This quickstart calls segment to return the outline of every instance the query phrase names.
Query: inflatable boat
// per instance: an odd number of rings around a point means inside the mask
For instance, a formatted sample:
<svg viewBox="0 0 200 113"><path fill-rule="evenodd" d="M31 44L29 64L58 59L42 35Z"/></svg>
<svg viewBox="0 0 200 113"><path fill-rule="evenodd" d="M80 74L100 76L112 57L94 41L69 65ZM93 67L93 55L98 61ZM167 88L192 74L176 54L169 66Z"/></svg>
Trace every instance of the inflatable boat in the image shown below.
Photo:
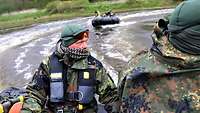
<svg viewBox="0 0 200 113"><path fill-rule="evenodd" d="M120 20L117 16L113 15L105 15L103 16L96 16L92 21L92 25L95 27L104 25L119 24L120 22Z"/></svg>

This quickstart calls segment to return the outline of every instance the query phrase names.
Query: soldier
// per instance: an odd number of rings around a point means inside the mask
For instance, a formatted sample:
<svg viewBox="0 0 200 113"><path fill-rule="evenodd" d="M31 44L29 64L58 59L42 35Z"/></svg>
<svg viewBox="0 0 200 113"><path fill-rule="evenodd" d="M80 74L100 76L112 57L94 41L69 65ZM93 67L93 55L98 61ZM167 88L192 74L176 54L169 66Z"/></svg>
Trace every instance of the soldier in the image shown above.
<svg viewBox="0 0 200 113"><path fill-rule="evenodd" d="M96 10L95 13L95 17L101 16L101 15L100 11Z"/></svg>
<svg viewBox="0 0 200 113"><path fill-rule="evenodd" d="M43 112L48 111L59 113L97 113L97 102L95 98L95 94L99 94L99 101L103 104L105 104L105 110L109 113L117 113L118 109L117 101L119 100L117 93L117 89L113 81L102 65L98 60L91 56L89 50L88 52L87 44L89 36L88 37L89 30L79 25L75 24L69 24L63 29L65 30L61 33L61 37L56 46L56 50L54 53L41 63L38 69L35 73L32 80L26 88L29 96L25 101L22 108L21 113Z"/></svg>
<svg viewBox="0 0 200 113"><path fill-rule="evenodd" d="M122 103L121 112L126 113L200 113L200 24L200 12L198 9L200 6L199 0L190 0L182 3L175 8L169 19L169 23L166 27L164 31L159 28L159 26L163 26L162 24L163 20L161 20L161 25L155 26L153 36L152 34L153 42L152 47L148 50L144 50L137 54L129 63L126 69L121 73L124 77L121 82L120 87L120 91ZM154 34L159 32L163 35Z"/></svg>

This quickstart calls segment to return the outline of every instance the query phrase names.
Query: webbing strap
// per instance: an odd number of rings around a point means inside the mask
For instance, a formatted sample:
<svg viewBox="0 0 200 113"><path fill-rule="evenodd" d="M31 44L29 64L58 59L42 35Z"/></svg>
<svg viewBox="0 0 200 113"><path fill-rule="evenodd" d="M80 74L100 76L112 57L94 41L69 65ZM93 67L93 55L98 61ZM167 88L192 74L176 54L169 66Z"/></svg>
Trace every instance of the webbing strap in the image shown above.
<svg viewBox="0 0 200 113"><path fill-rule="evenodd" d="M63 73L63 66L62 62L60 62L58 58L55 54L56 53L53 53L50 58L50 73L55 75L55 73Z"/></svg>
<svg viewBox="0 0 200 113"><path fill-rule="evenodd" d="M50 102L54 103L58 103L66 101L65 100L65 89L66 87L65 88L66 83L65 82L65 77L67 76L64 76L63 63L59 61L58 57L53 53L50 58Z"/></svg>

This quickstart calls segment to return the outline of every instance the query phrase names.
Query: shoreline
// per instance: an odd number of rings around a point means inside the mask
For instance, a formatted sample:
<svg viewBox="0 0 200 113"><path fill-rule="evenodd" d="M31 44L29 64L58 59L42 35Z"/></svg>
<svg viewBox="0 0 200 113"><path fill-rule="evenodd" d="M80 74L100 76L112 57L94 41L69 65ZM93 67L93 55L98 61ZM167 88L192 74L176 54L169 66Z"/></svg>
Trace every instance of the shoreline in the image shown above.
<svg viewBox="0 0 200 113"><path fill-rule="evenodd" d="M25 19L18 23L12 25L12 21L5 22L3 26L2 27L1 22L0 25L1 26L0 29L0 34L10 33L11 32L22 29L29 28L36 25L43 23L56 21L60 21L64 20L73 19L79 17L86 17L95 15L93 14L89 14L91 13L87 14L86 13L78 14L76 11L76 14L67 15L61 14L57 14L46 16L41 16L43 17L36 19L38 20L30 19ZM112 12L117 13L134 12L146 10L151 10L168 9L173 8L176 6L174 5L170 6L162 7L143 8L139 8L127 9L123 9L115 10ZM78 15L80 16L75 16Z"/></svg>

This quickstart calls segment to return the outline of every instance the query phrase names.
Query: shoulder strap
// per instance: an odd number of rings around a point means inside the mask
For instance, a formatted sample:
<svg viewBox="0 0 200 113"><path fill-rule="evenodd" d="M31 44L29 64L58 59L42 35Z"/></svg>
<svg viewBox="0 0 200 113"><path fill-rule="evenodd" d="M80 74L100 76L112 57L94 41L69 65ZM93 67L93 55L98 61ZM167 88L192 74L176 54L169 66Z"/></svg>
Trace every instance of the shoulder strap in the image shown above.
<svg viewBox="0 0 200 113"><path fill-rule="evenodd" d="M63 73L63 66L62 62L60 62L58 58L55 54L56 53L53 53L50 58L50 74L55 73Z"/></svg>
<svg viewBox="0 0 200 113"><path fill-rule="evenodd" d="M65 100L65 94L66 84L65 82L66 78L65 80L66 74L64 77L63 63L59 61L58 57L53 53L50 58L50 102L55 103L60 102L64 102Z"/></svg>

